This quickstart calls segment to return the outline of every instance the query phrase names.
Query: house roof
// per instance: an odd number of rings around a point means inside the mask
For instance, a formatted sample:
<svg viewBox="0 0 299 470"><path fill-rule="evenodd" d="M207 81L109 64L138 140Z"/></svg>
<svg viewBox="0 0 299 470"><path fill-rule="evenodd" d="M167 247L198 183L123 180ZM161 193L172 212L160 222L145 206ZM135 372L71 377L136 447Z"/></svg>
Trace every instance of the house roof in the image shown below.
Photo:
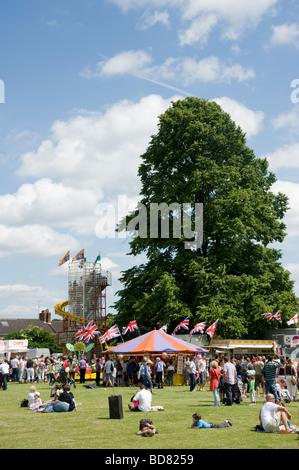
<svg viewBox="0 0 299 470"><path fill-rule="evenodd" d="M38 327L54 335L63 330L63 320L56 320L49 323L44 322L39 319L29 318L31 319L17 318L0 318L0 337L5 337L9 334L13 332L23 330L30 326L33 327Z"/></svg>

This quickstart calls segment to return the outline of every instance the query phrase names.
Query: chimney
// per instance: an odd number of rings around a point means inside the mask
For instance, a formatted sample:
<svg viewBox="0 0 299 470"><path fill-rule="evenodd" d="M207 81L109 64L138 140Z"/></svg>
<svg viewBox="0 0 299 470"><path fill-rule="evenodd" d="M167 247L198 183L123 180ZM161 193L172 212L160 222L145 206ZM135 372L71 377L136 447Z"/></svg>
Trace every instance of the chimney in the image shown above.
<svg viewBox="0 0 299 470"><path fill-rule="evenodd" d="M40 321L47 323L51 323L51 312L50 314L49 309L45 309L47 310L42 310L42 311L39 315L39 317Z"/></svg>

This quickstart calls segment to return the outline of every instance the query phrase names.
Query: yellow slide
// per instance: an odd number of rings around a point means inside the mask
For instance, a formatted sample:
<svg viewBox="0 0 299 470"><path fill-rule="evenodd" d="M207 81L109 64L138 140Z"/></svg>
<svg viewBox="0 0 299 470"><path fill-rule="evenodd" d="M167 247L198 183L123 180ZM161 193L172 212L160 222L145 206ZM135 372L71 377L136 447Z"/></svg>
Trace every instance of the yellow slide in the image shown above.
<svg viewBox="0 0 299 470"><path fill-rule="evenodd" d="M66 310L65 312L65 308L68 304L68 301L64 301L55 305L55 314L56 314L63 317L63 318L78 322L83 324L90 320L88 320L81 317L76 316L69 314ZM96 323L97 326L100 330L105 332L107 329L106 325L102 323Z"/></svg>

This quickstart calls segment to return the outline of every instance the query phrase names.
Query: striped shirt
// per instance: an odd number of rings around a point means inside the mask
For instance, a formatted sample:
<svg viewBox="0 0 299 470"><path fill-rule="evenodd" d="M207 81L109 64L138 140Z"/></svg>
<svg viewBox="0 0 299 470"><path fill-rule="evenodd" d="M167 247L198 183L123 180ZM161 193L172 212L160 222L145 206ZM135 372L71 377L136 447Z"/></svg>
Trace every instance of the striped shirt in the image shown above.
<svg viewBox="0 0 299 470"><path fill-rule="evenodd" d="M276 362L266 362L264 366L263 372L265 380L270 381L274 381L276 377L277 368L280 367L281 367L281 363L278 361L274 361Z"/></svg>

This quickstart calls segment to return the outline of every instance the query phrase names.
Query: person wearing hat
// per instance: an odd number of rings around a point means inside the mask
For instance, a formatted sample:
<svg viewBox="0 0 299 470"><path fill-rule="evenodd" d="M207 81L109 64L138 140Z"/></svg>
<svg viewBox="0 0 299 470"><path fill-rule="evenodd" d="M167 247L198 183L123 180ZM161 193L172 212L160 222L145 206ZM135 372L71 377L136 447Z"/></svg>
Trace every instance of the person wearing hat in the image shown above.
<svg viewBox="0 0 299 470"><path fill-rule="evenodd" d="M42 401L40 397L40 393L36 391L35 393L34 391L34 396L33 403L29 405L29 408L32 410L38 409L42 404Z"/></svg>

